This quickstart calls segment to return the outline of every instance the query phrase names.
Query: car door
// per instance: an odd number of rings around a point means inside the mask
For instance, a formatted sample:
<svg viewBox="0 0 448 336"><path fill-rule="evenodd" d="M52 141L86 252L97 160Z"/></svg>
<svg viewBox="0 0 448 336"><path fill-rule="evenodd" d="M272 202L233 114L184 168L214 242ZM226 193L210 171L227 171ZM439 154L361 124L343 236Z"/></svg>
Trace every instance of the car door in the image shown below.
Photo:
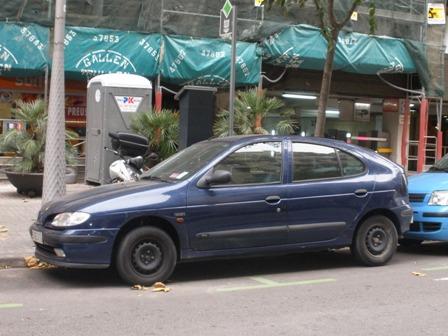
<svg viewBox="0 0 448 336"><path fill-rule="evenodd" d="M304 243L328 241L338 239L346 240L351 239L350 231L367 203L374 185L374 180L368 173L367 166L358 158L353 155L331 147L315 144L293 142L290 148L291 168L291 182L287 189L288 226L290 243Z"/></svg>
<svg viewBox="0 0 448 336"><path fill-rule="evenodd" d="M286 195L283 187L284 171L283 163L284 153L281 140L269 142L259 142L244 146L234 151L211 169L228 171L232 174L230 182L222 185L212 185L206 188L198 187L196 181L190 184L187 196L187 213L190 247L196 250L218 250L257 247L285 244L287 240L286 216L284 199Z"/></svg>

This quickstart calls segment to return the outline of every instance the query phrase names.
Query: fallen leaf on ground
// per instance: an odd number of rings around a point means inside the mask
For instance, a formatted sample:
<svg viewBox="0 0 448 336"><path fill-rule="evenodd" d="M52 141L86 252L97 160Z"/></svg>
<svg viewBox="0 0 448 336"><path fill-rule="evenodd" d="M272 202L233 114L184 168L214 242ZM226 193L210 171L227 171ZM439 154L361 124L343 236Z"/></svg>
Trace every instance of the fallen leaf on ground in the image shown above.
<svg viewBox="0 0 448 336"><path fill-rule="evenodd" d="M161 282L156 282L153 286L152 292L169 292L171 289Z"/></svg>
<svg viewBox="0 0 448 336"><path fill-rule="evenodd" d="M0 225L0 233L4 233L8 232L8 228L6 226L2 225Z"/></svg>
<svg viewBox="0 0 448 336"><path fill-rule="evenodd" d="M412 275L422 277L427 275L425 273L417 272L411 272Z"/></svg>
<svg viewBox="0 0 448 336"><path fill-rule="evenodd" d="M133 290L137 290L144 291L149 289L149 287L144 286L140 285L136 284L138 285L134 285L130 288Z"/></svg>
<svg viewBox="0 0 448 336"><path fill-rule="evenodd" d="M30 268L31 269L48 269L55 268L57 267L53 265L46 262L41 261L37 258L34 256L26 256L28 257L24 257L26 267Z"/></svg>

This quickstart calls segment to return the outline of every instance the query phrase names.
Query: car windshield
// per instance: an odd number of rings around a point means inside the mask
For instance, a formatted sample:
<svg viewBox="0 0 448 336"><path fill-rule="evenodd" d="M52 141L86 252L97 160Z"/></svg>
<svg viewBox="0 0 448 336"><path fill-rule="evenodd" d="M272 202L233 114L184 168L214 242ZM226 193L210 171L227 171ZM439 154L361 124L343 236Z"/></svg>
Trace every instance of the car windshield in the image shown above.
<svg viewBox="0 0 448 336"><path fill-rule="evenodd" d="M441 160L438 161L428 170L433 171L443 171L448 172L448 154L444 156L443 156Z"/></svg>
<svg viewBox="0 0 448 336"><path fill-rule="evenodd" d="M139 179L144 179L159 180L167 182L175 182L184 180L191 176L211 161L214 157L225 149L229 147L230 144L226 142L212 141L214 142L208 141L194 144L155 166L151 169L143 174Z"/></svg>

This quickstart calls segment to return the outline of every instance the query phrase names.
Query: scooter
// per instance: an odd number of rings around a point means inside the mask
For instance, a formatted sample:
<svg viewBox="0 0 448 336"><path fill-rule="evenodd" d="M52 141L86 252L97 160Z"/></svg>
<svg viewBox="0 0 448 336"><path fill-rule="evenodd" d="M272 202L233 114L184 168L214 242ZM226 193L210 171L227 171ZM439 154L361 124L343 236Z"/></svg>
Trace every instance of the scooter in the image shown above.
<svg viewBox="0 0 448 336"><path fill-rule="evenodd" d="M144 161L144 157L154 160L157 159L157 154L153 152L149 154L149 144L146 138L135 134L119 132L109 132L109 136L111 139L112 149L107 147L103 148L107 151L111 152L121 158L112 162L109 167L109 172L111 183L127 182L132 181L139 181L139 176L143 173Z"/></svg>

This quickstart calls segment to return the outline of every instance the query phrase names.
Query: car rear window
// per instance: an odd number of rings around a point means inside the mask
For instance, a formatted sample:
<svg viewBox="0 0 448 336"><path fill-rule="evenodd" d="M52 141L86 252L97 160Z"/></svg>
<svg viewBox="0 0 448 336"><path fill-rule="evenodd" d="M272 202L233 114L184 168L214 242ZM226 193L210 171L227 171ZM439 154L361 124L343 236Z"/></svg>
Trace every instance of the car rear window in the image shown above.
<svg viewBox="0 0 448 336"><path fill-rule="evenodd" d="M357 175L362 173L365 171L365 167L363 163L358 159L354 157L354 156L343 151L337 150L341 164L344 176Z"/></svg>
<svg viewBox="0 0 448 336"><path fill-rule="evenodd" d="M342 175L339 163L335 149L330 147L319 145L303 143L292 143L293 155L293 181L295 182L307 180L311 180L328 178L341 177Z"/></svg>

